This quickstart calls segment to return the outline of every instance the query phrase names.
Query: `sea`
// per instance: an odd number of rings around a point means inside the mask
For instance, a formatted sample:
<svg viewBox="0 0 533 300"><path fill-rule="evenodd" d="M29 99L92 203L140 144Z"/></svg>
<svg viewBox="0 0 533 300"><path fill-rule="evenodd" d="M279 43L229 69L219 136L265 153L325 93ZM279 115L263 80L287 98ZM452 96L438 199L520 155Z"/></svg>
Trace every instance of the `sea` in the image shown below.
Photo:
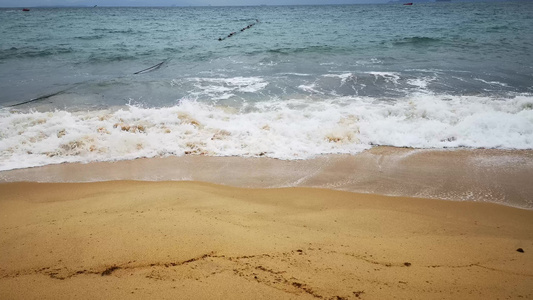
<svg viewBox="0 0 533 300"><path fill-rule="evenodd" d="M71 162L91 162L188 155L253 157L267 157L285 160L302 160L330 154L356 154L376 146L405 147L419 149L533 149L533 1L457 3L453 2L365 5L211 7L102 7L62 8L0 9L0 171Z"/></svg>

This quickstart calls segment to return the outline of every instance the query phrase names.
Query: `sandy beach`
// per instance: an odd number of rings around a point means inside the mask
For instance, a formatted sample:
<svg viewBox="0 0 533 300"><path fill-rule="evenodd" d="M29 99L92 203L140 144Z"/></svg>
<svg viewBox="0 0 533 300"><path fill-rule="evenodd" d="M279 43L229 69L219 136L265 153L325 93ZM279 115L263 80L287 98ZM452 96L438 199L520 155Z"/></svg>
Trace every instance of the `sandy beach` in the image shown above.
<svg viewBox="0 0 533 300"><path fill-rule="evenodd" d="M311 188L250 189L195 182L166 182L111 181L87 183L24 183L10 182L0 184L0 299L11 299L314 299L533 299L533 211L486 203L460 202L404 197L395 197Z"/></svg>
<svg viewBox="0 0 533 300"><path fill-rule="evenodd" d="M0 300L191 299L253 300L258 299L388 300L393 299L533 299L533 1L421 0L417 3L383 0L298 0L276 1L244 0L0 0L0 295Z"/></svg>

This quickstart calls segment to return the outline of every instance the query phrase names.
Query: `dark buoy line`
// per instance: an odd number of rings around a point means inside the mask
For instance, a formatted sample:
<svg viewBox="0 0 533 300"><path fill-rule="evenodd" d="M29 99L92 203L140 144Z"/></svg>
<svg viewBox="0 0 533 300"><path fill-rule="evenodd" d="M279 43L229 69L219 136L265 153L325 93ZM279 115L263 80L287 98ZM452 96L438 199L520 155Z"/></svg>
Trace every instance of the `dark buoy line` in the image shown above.
<svg viewBox="0 0 533 300"><path fill-rule="evenodd" d="M171 59L167 59L155 65L145 69L138 71L132 74L141 74L150 72L158 69L165 63Z"/></svg>
<svg viewBox="0 0 533 300"><path fill-rule="evenodd" d="M254 20L257 22L250 24L247 26L241 29L240 28L240 32L242 32L248 29L249 29L260 22L259 21L258 19ZM239 32L231 32L231 33L226 36L227 37L222 37L218 38L218 41L222 41L233 36L237 34Z"/></svg>
<svg viewBox="0 0 533 300"><path fill-rule="evenodd" d="M29 103L38 101L46 99L57 95L61 94L70 89L71 88L64 90L50 94L42 96L35 98L19 103L7 106L8 107L14 107Z"/></svg>

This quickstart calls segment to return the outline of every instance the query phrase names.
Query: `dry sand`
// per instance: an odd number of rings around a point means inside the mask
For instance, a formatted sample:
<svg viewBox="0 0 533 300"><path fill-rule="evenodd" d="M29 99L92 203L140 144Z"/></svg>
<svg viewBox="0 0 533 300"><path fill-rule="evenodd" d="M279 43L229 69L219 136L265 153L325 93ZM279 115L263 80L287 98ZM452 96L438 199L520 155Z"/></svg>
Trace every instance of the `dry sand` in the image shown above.
<svg viewBox="0 0 533 300"><path fill-rule="evenodd" d="M462 202L381 196L313 188L245 189L195 182L155 182L114 181L95 183L0 183L0 299L344 299L533 299L533 211L486 203Z"/></svg>

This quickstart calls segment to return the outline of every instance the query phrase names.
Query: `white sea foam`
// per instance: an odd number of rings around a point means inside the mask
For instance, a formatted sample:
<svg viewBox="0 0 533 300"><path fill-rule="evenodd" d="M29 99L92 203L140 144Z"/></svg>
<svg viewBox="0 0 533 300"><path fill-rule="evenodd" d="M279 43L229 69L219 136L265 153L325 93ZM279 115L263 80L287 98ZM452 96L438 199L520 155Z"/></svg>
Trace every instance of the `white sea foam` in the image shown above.
<svg viewBox="0 0 533 300"><path fill-rule="evenodd" d="M408 79L407 82L410 85L418 87L418 89L422 91L426 89L429 83L436 80L436 77L421 77L413 79Z"/></svg>
<svg viewBox="0 0 533 300"><path fill-rule="evenodd" d="M475 78L473 79L484 83L490 85L495 85L505 87L509 86L507 84L495 81L487 81L479 78Z"/></svg>
<svg viewBox="0 0 533 300"><path fill-rule="evenodd" d="M341 80L341 85L345 84L348 80L356 80L357 78L353 73L349 72L348 73L334 74L326 74L322 76L325 77L340 78Z"/></svg>
<svg viewBox="0 0 533 300"><path fill-rule="evenodd" d="M6 170L66 162L84 162L118 160L160 156L194 154L216 156L265 156L282 159L303 159L322 154L346 153L355 154L376 145L385 145L420 148L466 147L482 148L533 149L533 97L524 95L509 99L498 100L472 96L437 96L421 93L393 102L379 101L374 98L356 97L339 97L334 99L317 101L312 99L275 100L253 103L245 103L246 107L221 107L185 99L175 106L162 108L144 108L131 106L115 111L104 110L85 112L70 112L64 111L19 113L6 110L0 111L0 170Z"/></svg>
<svg viewBox="0 0 533 300"><path fill-rule="evenodd" d="M235 95L235 93L256 93L268 86L268 82L260 77L243 77L221 78L201 78L198 77L194 78L189 78L185 81L191 81L196 90L190 92L190 96L206 96L215 100L220 100L227 99ZM178 86L182 84L180 80L175 79L171 81L171 86Z"/></svg>
<svg viewBox="0 0 533 300"><path fill-rule="evenodd" d="M316 83L310 83L312 84L307 84L299 85L298 88L305 92L316 94L321 94L323 95L324 93L318 90L317 91L317 87Z"/></svg>
<svg viewBox="0 0 533 300"><path fill-rule="evenodd" d="M375 80L380 80L378 79L383 78L386 82L390 82L396 84L398 84L398 80L400 79L400 75L398 73L392 72L367 72L367 74L370 74L374 76L375 78Z"/></svg>
<svg viewBox="0 0 533 300"><path fill-rule="evenodd" d="M291 72L287 73L280 73L279 75L297 76L303 77L307 77L312 76L311 74L303 73L298 73Z"/></svg>

